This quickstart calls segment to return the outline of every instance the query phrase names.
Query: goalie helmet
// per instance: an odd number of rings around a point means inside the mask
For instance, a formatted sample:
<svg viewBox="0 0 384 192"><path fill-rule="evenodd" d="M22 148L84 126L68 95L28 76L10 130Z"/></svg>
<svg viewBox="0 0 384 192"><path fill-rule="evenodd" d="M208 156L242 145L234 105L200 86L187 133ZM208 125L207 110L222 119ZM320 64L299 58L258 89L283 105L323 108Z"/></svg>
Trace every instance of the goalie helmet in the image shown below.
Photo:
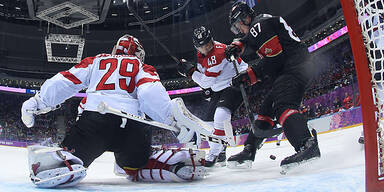
<svg viewBox="0 0 384 192"><path fill-rule="evenodd" d="M137 38L134 37L130 35L124 35L118 40L115 46L112 54L120 55L123 54L129 55L133 55L137 56L144 64L145 52L142 45Z"/></svg>
<svg viewBox="0 0 384 192"><path fill-rule="evenodd" d="M238 27L235 25L241 21L244 25L245 23L244 21L247 16L248 16L252 19L254 12L247 4L241 1L239 2L237 2L232 5L232 8L229 15L229 23L231 27L231 31L236 35L240 33L240 31Z"/></svg>
<svg viewBox="0 0 384 192"><path fill-rule="evenodd" d="M199 27L194 29L193 34L193 43L196 48L200 47L208 43L213 40L213 38L209 29L208 30L205 26L201 26Z"/></svg>

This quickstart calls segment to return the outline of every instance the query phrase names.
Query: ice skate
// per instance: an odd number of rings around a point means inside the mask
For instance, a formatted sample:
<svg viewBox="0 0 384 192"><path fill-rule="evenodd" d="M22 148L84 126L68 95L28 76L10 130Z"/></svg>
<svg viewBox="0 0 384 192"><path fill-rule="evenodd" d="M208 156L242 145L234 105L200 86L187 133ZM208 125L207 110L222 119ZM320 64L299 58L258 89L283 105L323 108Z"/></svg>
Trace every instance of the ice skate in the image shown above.
<svg viewBox="0 0 384 192"><path fill-rule="evenodd" d="M222 167L226 165L225 163L226 157L226 148L224 148L224 150L217 155L215 155L211 153L208 154L205 160L205 167L212 167L216 165Z"/></svg>
<svg viewBox="0 0 384 192"><path fill-rule="evenodd" d="M256 151L252 145L249 144L244 147L245 148L241 152L228 158L227 163L227 167L230 168L251 168L255 157Z"/></svg>
<svg viewBox="0 0 384 192"><path fill-rule="evenodd" d="M264 143L265 139L263 138L256 138L256 140L254 144L246 144L244 147L243 151L228 158L227 163L227 167L230 168L251 168L252 166L252 164L255 158L256 151L261 148Z"/></svg>
<svg viewBox="0 0 384 192"><path fill-rule="evenodd" d="M320 151L318 146L317 135L316 131L312 131L313 137L307 140L297 153L293 154L294 155L289 156L282 160L280 165L282 169L281 174L285 174L289 171L305 163L312 161L321 157Z"/></svg>

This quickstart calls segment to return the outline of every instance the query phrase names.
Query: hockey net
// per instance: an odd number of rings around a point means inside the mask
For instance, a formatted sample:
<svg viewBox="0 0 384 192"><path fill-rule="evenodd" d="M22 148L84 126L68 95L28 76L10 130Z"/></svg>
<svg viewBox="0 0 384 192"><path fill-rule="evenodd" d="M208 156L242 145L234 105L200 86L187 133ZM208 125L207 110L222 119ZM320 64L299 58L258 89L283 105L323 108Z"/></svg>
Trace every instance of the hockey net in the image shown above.
<svg viewBox="0 0 384 192"><path fill-rule="evenodd" d="M363 120L365 144L366 189L368 191L384 191L384 118L384 35L384 17L383 0L341 0L345 18L347 25L354 58L357 75L359 83L359 87Z"/></svg>

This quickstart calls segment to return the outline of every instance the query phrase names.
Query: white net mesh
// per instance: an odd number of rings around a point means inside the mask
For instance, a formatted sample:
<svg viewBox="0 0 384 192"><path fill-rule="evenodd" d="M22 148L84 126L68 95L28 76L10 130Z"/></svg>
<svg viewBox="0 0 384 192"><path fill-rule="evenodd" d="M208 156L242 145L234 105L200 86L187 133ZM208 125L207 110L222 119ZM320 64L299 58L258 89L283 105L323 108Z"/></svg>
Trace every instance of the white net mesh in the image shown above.
<svg viewBox="0 0 384 192"><path fill-rule="evenodd" d="M384 146L384 139L383 135L384 121L383 119L384 115L384 63L383 65L384 57L384 17L383 0L354 0L361 28L365 46L367 51L367 56L369 60L369 64L372 77L371 76L373 90L373 94L378 111L376 113L376 119L378 124L377 129L377 135L378 147L377 145L378 153L378 168L379 166L378 174L380 177L384 177L384 156L383 152Z"/></svg>

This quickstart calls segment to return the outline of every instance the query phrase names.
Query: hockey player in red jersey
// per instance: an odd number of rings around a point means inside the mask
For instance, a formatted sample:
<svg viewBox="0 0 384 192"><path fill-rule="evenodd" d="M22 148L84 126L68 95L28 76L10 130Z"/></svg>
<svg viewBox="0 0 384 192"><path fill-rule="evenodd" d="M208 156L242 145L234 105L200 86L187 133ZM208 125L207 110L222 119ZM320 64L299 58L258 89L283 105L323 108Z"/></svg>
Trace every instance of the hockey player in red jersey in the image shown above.
<svg viewBox="0 0 384 192"><path fill-rule="evenodd" d="M198 85L204 89L211 89L212 91L210 103L215 109L214 114L210 114L214 119L207 119L213 121L214 130L212 132L213 135L223 138L227 137L231 139L233 138L231 122L231 114L239 107L242 102L241 98L242 98L240 91L231 87L230 84L232 79L236 74L233 63L226 59L224 52L226 45L216 41L214 41L210 31L206 26L200 26L193 30L193 44L197 51L197 64L190 62L183 62L179 68L179 73L183 74L184 76L192 78ZM209 152L206 157L206 166L212 166L217 162L225 162L225 147L220 144L209 142L210 148ZM236 64L239 71L245 71L249 66L241 58L237 58Z"/></svg>
<svg viewBox="0 0 384 192"><path fill-rule="evenodd" d="M86 169L93 161L107 150L114 152L116 164L131 180L144 180L149 177L153 181L177 181L203 179L206 171L202 165L203 159L195 159L196 155L193 151L183 150L163 151L159 153L153 153L151 146L151 131L147 125L138 121L123 118L117 115L107 113L103 114L98 112L98 105L102 102L120 111L134 115L139 115L140 110L156 121L170 125L176 125L180 129L190 128L192 130L181 132L177 138L183 142L189 141L194 134L181 135L181 133L194 133L191 123L184 125L175 112L175 101L170 99L157 74L155 69L151 66L143 64L145 55L142 45L134 36L125 35L118 40L111 54L100 54L94 57L88 57L67 71L62 71L46 81L42 86L40 92L23 103L21 111L23 123L28 127L34 127L34 115L48 112L82 89L86 89L87 99L83 106L84 111L79 119L71 129L62 142L59 148L52 148L44 146L28 146L29 166L33 183L40 187L62 187L75 185L86 176Z"/></svg>
<svg viewBox="0 0 384 192"><path fill-rule="evenodd" d="M232 32L237 35L242 36L242 38L234 40L226 49L226 54L228 58L232 56L237 57L243 53L245 48L249 48L256 52L261 59L259 63L250 67L247 71L242 72L232 80L233 86L239 86L240 84L251 85L264 80L269 76L274 82L266 100L262 104L259 115L264 117L256 120L255 125L261 129L271 129L274 124L272 119L277 118L279 123L283 128L285 136L297 152L291 156L287 157L281 161L281 167L286 170L295 165L320 157L320 152L315 131L312 136L307 126L307 122L304 116L297 111L303 98L304 92L311 79L312 73L312 69L309 54L305 47L289 25L285 21L282 17L268 15L264 14L256 15L252 9L247 6L244 2L237 2L232 7L229 18ZM250 133L248 137L243 151L229 158L228 161L240 163L246 160L254 160L255 153L263 139L256 136Z"/></svg>

